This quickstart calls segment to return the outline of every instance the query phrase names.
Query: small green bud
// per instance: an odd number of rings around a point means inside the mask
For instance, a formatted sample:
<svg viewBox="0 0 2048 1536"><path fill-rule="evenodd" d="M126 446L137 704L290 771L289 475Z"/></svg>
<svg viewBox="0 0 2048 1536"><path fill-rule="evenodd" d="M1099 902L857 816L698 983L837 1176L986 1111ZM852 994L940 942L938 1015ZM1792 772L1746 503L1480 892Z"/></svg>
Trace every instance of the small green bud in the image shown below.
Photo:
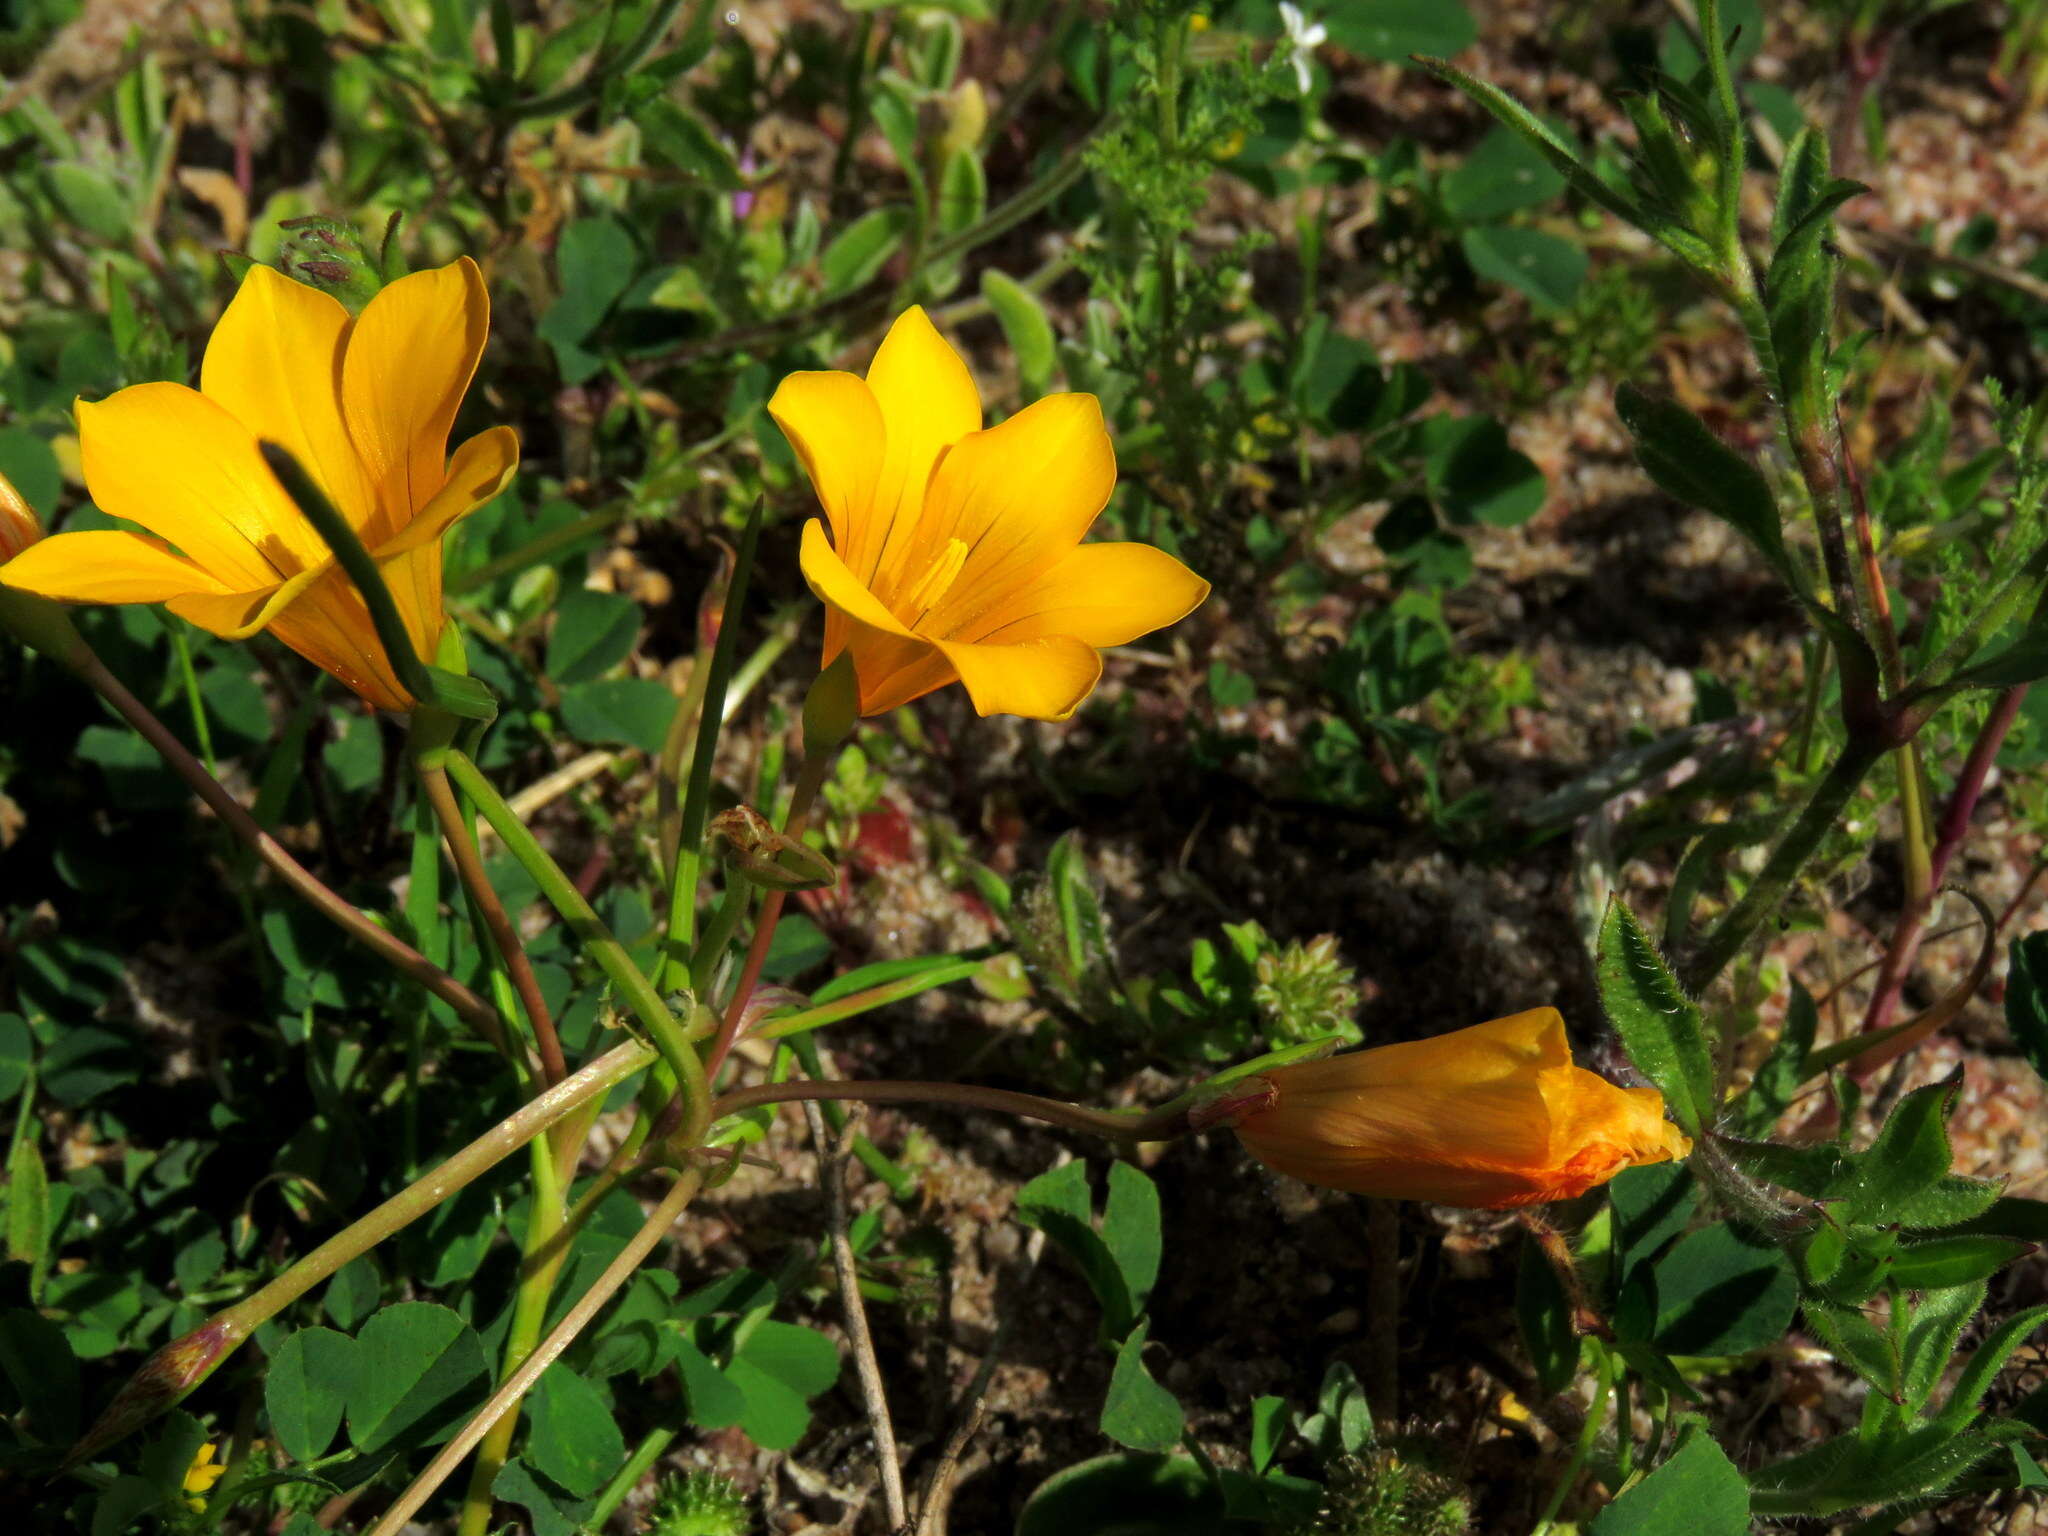
<svg viewBox="0 0 2048 1536"><path fill-rule="evenodd" d="M1401 1435L1367 1447L1362 1454L1341 1456L1327 1467L1323 1502L1315 1518L1296 1528L1291 1536L1465 1536L1470 1528L1470 1497L1464 1487L1442 1467L1443 1455L1426 1441Z"/></svg>
<svg viewBox="0 0 2048 1536"><path fill-rule="evenodd" d="M649 1511L643 1536L746 1536L754 1527L748 1502L732 1481L712 1472L699 1471L664 1481Z"/></svg>
<svg viewBox="0 0 2048 1536"><path fill-rule="evenodd" d="M1253 998L1269 1045L1276 1048L1327 1035L1337 1035L1354 1044L1362 1038L1354 1017L1360 1001L1354 972L1342 959L1334 936L1325 934L1304 943L1291 943L1280 949L1267 949L1256 959Z"/></svg>
<svg viewBox="0 0 2048 1536"><path fill-rule="evenodd" d="M354 314L360 311L384 284L380 265L351 224L323 216L313 215L281 221L279 227L288 232L277 256L277 267L289 278L333 295Z"/></svg>

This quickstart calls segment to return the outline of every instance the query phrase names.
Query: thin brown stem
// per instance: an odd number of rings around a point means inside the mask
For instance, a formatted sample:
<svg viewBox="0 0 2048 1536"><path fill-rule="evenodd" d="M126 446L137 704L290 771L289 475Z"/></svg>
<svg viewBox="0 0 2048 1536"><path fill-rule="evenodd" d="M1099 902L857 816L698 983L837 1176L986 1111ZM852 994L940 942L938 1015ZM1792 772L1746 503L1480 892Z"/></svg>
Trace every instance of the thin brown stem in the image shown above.
<svg viewBox="0 0 2048 1536"><path fill-rule="evenodd" d="M567 1075L567 1066L552 1016L516 928L487 875L467 819L460 808L444 768L421 763L417 771L422 790L434 812L464 889L476 906L503 961L531 1026L540 1057L544 1086L553 1087Z"/></svg>
<svg viewBox="0 0 2048 1536"><path fill-rule="evenodd" d="M850 1120L837 1138L831 1137L817 1102L808 1100L803 1107L817 1152L820 1179L827 1201L827 1235L840 1295L848 1339L874 1444L889 1529L900 1530L908 1519L898 1448L884 1384L860 1291L858 1272L848 1234L848 1217L845 1182L847 1155L856 1126Z"/></svg>
<svg viewBox="0 0 2048 1536"><path fill-rule="evenodd" d="M76 667L80 675L152 746L210 809L296 894L409 979L432 993L507 1056L514 1054L495 1009L408 944L366 916L314 876L268 834L183 745L95 656Z"/></svg>
<svg viewBox="0 0 2048 1536"><path fill-rule="evenodd" d="M782 890L770 890L763 901L739 979L705 1063L705 1077L713 1082L736 1039L747 1007L758 981L787 895ZM806 752L793 793L789 811L781 832L792 840L801 838L833 751L814 748Z"/></svg>
<svg viewBox="0 0 2048 1536"><path fill-rule="evenodd" d="M1175 1103L1143 1115L1098 1110L1010 1090L966 1084L883 1080L767 1083L730 1090L712 1101L712 1121L759 1106L805 1100L936 1104L1028 1118L1088 1134L1133 1141L1168 1140L1188 1132L1187 1104Z"/></svg>

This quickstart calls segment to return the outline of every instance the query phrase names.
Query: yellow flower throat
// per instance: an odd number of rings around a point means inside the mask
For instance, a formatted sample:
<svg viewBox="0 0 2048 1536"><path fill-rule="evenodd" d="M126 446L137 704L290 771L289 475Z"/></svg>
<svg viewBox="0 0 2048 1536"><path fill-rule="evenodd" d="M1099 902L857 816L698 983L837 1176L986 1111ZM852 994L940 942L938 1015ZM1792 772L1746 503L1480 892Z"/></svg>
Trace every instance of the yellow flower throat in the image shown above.
<svg viewBox="0 0 2048 1536"><path fill-rule="evenodd" d="M944 597L962 570L969 552L969 545L957 538L948 538L945 545L906 594L904 610L909 625L914 628Z"/></svg>

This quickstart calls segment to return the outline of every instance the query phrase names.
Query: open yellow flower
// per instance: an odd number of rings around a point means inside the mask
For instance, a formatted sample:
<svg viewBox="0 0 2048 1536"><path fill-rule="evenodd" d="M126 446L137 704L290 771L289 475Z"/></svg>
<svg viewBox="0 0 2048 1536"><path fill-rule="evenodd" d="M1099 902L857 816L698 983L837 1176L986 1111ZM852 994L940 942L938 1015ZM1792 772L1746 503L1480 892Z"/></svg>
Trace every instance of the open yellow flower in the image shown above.
<svg viewBox="0 0 2048 1536"><path fill-rule="evenodd" d="M206 1497L227 1471L226 1465L215 1460L218 1448L215 1443L209 1442L201 1446L182 1479L182 1489L187 1507L194 1513L204 1513L206 1506Z"/></svg>
<svg viewBox="0 0 2048 1536"><path fill-rule="evenodd" d="M1438 1036L1286 1066L1260 1074L1275 1090L1268 1103L1230 1122L1248 1151L1272 1169L1318 1185L1370 1195L1472 1207L1501 1208L1574 1197L1631 1166L1683 1158L1692 1144L1664 1115L1661 1095L1653 1088L1623 1089L1573 1064L1562 1018L1554 1008L1540 1008Z"/></svg>
<svg viewBox="0 0 2048 1536"><path fill-rule="evenodd" d="M827 609L824 665L851 650L863 716L884 712L958 679L979 713L1064 720L1101 677L1100 647L1120 645L1184 617L1206 597L1209 585L1164 551L1133 543L1080 543L1115 487L1116 459L1095 397L1073 393L1048 396L986 431L977 389L966 365L915 306L896 320L864 379L841 371L798 372L784 379L768 406L809 473L827 520L807 523L800 548L803 575Z"/></svg>
<svg viewBox="0 0 2048 1536"><path fill-rule="evenodd" d="M378 563L419 655L432 662L443 625L440 538L456 521L498 495L516 468L519 442L510 427L492 427L447 454L447 438L484 346L489 301L477 266L465 259L390 283L354 319L336 299L260 265L250 269L208 343L198 391L176 383L144 383L76 408L86 488L101 510L147 530L66 532L39 540L0 568L0 583L76 603L157 602L219 636L239 639L265 629L378 707L406 711L415 703L395 676L362 599L259 455L258 439L277 441L293 453L350 523Z"/></svg>

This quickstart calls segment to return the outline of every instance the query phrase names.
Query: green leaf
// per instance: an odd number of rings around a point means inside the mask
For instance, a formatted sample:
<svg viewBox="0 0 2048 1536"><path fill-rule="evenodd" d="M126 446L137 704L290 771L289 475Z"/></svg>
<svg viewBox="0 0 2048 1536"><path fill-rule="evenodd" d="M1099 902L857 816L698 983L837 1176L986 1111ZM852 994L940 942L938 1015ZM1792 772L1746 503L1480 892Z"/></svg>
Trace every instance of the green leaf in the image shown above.
<svg viewBox="0 0 2048 1536"><path fill-rule="evenodd" d="M2010 1033L2037 1074L2048 1080L2048 929L2025 935L2011 943L2004 1009Z"/></svg>
<svg viewBox="0 0 2048 1536"><path fill-rule="evenodd" d="M627 677L588 682L563 690L561 702L562 722L570 734L583 743L634 746L652 755L659 753L677 703L675 695L658 680Z"/></svg>
<svg viewBox="0 0 2048 1536"><path fill-rule="evenodd" d="M1536 1241L1525 1235L1518 1263L1516 1313L1524 1346L1535 1369L1539 1393L1547 1399L1566 1389L1576 1375L1584 1345L1575 1325L1571 1306L1557 1275Z"/></svg>
<svg viewBox="0 0 2048 1536"><path fill-rule="evenodd" d="M1945 1127L1961 1083L1960 1068L1952 1078L1913 1091L1898 1103L1868 1150L1856 1160L1854 1175L1843 1192L1837 1219L1851 1225L1880 1225L1904 1220L1900 1213L1915 1196L1933 1187L1950 1172L1953 1159Z"/></svg>
<svg viewBox="0 0 2048 1536"><path fill-rule="evenodd" d="M1968 1235L1943 1237L1901 1245L1889 1264L1889 1279L1898 1286L1913 1290L1930 1290L1970 1284L1986 1278L2004 1266L2034 1251L2036 1244L2007 1238Z"/></svg>
<svg viewBox="0 0 2048 1536"><path fill-rule="evenodd" d="M939 232L945 235L959 234L980 221L986 211L987 197L986 179L979 156L970 149L956 149L948 157L941 172L936 220Z"/></svg>
<svg viewBox="0 0 2048 1536"><path fill-rule="evenodd" d="M673 1352L681 1381L691 1423L703 1429L722 1429L741 1422L747 1412L747 1398L742 1389L733 1383L689 1337L683 1336L676 1342Z"/></svg>
<svg viewBox="0 0 2048 1536"><path fill-rule="evenodd" d="M1134 1312L1143 1312L1159 1271L1162 1249L1160 1202L1156 1185L1143 1171L1121 1159L1111 1164L1100 1235L1123 1281L1124 1292Z"/></svg>
<svg viewBox="0 0 2048 1536"><path fill-rule="evenodd" d="M1446 210L1460 221L1471 223L1491 221L1550 200L1563 190L1567 181L1540 151L1505 125L1497 125L1462 163L1442 179L1441 193Z"/></svg>
<svg viewBox="0 0 2048 1536"><path fill-rule="evenodd" d="M542 1374L534 1388L529 1404L530 1424L523 1456L535 1469L575 1497L593 1495L624 1460L627 1447L602 1391L559 1361Z"/></svg>
<svg viewBox="0 0 2048 1536"><path fill-rule="evenodd" d="M1699 1009L1683 992L1635 916L1617 895L1610 897L1597 942L1597 978L1602 1002L1633 1063L1662 1093L1673 1118L1695 1140L1712 1127L1716 1105L1714 1069Z"/></svg>
<svg viewBox="0 0 2048 1536"><path fill-rule="evenodd" d="M1477 276L1512 287L1532 299L1539 313L1557 313L1568 309L1576 300L1588 268L1588 258L1582 246L1543 231L1507 225L1484 225L1466 230L1460 237L1460 248Z"/></svg>
<svg viewBox="0 0 2048 1536"><path fill-rule="evenodd" d="M845 227L820 256L820 268L825 295L833 296L859 288L878 275L911 226L910 210L897 207L874 209Z"/></svg>
<svg viewBox="0 0 2048 1536"><path fill-rule="evenodd" d="M560 293L535 329L553 348L565 383L580 383L595 373L602 362L582 347L631 284L638 264L638 252L629 230L611 218L587 217L575 220L563 231L555 251Z"/></svg>
<svg viewBox="0 0 2048 1536"><path fill-rule="evenodd" d="M1548 492L1545 480L1533 461L1510 446L1504 426L1490 415L1460 417L1436 416L1423 424L1427 482L1444 511L1453 522L1479 521L1497 527L1516 527L1540 511Z"/></svg>
<svg viewBox="0 0 2048 1536"><path fill-rule="evenodd" d="M58 163L44 168L45 187L64 215L99 242L125 248L131 239L131 211L128 197L110 175L77 163Z"/></svg>
<svg viewBox="0 0 2048 1536"><path fill-rule="evenodd" d="M529 1468L525 1458L516 1458L502 1467L492 1485L492 1492L497 1498L524 1507L528 1512L532 1536L576 1536L595 1507L594 1501L584 1501L565 1506L540 1481Z"/></svg>
<svg viewBox="0 0 2048 1536"><path fill-rule="evenodd" d="M667 96L654 96L636 108L633 115L652 157L701 180L719 191L736 191L746 184L732 153L700 117Z"/></svg>
<svg viewBox="0 0 2048 1536"><path fill-rule="evenodd" d="M1625 1169L1606 1185L1615 1220L1614 1241L1618 1274L1624 1278L1635 1268L1656 1258L1665 1245L1685 1230L1698 1204L1698 1187L1684 1164L1666 1163Z"/></svg>
<svg viewBox="0 0 2048 1536"><path fill-rule="evenodd" d="M1902 1366L1898 1341L1887 1331L1880 1328L1856 1307L1838 1307L1808 1298L1802 1309L1807 1323L1829 1350L1844 1364L1881 1394L1894 1397L1898 1392Z"/></svg>
<svg viewBox="0 0 2048 1536"><path fill-rule="evenodd" d="M1274 1459L1286 1432L1286 1401L1278 1396L1262 1396L1252 1403L1252 1433L1250 1456L1254 1472L1263 1475Z"/></svg>
<svg viewBox="0 0 2048 1536"><path fill-rule="evenodd" d="M1136 1450L1165 1451L1180 1443L1185 1415L1177 1399L1152 1378L1141 1357L1150 1321L1139 1320L1119 1349L1100 1419L1101 1431L1125 1446Z"/></svg>
<svg viewBox="0 0 2048 1536"><path fill-rule="evenodd" d="M358 1378L348 1400L346 1417L352 1445L366 1455L431 1445L453 1433L467 1413L479 1405L490 1384L490 1367L481 1340L468 1323L448 1308L430 1303L410 1302L387 1307L373 1315L358 1335Z"/></svg>
<svg viewBox="0 0 2048 1536"><path fill-rule="evenodd" d="M1192 1457L1115 1454L1074 1464L1047 1478L1031 1495L1019 1517L1014 1536L1244 1536L1246 1526L1228 1520L1211 1478Z"/></svg>
<svg viewBox="0 0 2048 1536"><path fill-rule="evenodd" d="M1791 1263L1780 1247L1751 1239L1724 1222L1685 1235L1652 1265L1651 1276L1656 1303L1655 1344L1667 1354L1701 1356L1740 1354L1776 1342L1790 1325L1799 1300L1799 1285Z"/></svg>
<svg viewBox="0 0 2048 1536"><path fill-rule="evenodd" d="M289 1336L273 1355L264 1379L265 1403L278 1444L296 1461L312 1461L324 1455L340 1426L349 1398L357 1391L361 1351L356 1341L331 1329L310 1326Z"/></svg>
<svg viewBox="0 0 2048 1536"><path fill-rule="evenodd" d="M2021 1344L2048 1321L2048 1306L2035 1306L2021 1311L2004 1320L1985 1338L1966 1363L1944 1405L1939 1422L1948 1427L1961 1429L1974 1417L1982 1400L1998 1374Z"/></svg>
<svg viewBox="0 0 2048 1536"><path fill-rule="evenodd" d="M0 475L4 475L46 524L52 516L63 489L63 475L57 456L47 440L38 434L21 427L0 428Z"/></svg>
<svg viewBox="0 0 2048 1536"><path fill-rule="evenodd" d="M1600 1512L1589 1528L1589 1536L1669 1536L1682 1531L1688 1536L1749 1536L1751 1528L1749 1491L1743 1477L1705 1430L1690 1429L1670 1459Z"/></svg>
<svg viewBox="0 0 2048 1536"><path fill-rule="evenodd" d="M6 1236L6 1258L28 1264L37 1275L45 1268L50 1232L51 1202L47 1172L37 1134L24 1134L15 1143L9 1155ZM33 1118L28 1123L31 1133L41 1128Z"/></svg>
<svg viewBox="0 0 2048 1536"><path fill-rule="evenodd" d="M1034 400L1045 392L1056 366L1056 341L1053 326L1040 300L997 268L987 267L981 273L980 292L997 317L1015 357L1025 400Z"/></svg>
<svg viewBox="0 0 2048 1536"><path fill-rule="evenodd" d="M364 1254L353 1260L336 1272L323 1293L321 1310L338 1329L352 1332L375 1310L382 1291L382 1278L372 1255Z"/></svg>
<svg viewBox="0 0 2048 1536"><path fill-rule="evenodd" d="M1014 1207L1018 1221L1041 1230L1080 1268L1103 1311L1103 1336L1113 1341L1124 1337L1137 1317L1120 1265L1091 1221L1091 1203L1086 1164L1076 1159L1037 1177L1020 1190Z"/></svg>
<svg viewBox="0 0 2048 1536"><path fill-rule="evenodd" d="M566 687L596 679L631 654L641 631L641 609L635 601L619 594L578 588L565 595L557 605L546 653L545 672L559 686Z"/></svg>
<svg viewBox="0 0 2048 1536"><path fill-rule="evenodd" d="M1795 978L1781 1031L1764 1062L1759 1065L1739 1106L1743 1129L1750 1135L1764 1135L1790 1104L1809 1076L1805 1066L1817 1032L1818 1018L1812 995Z"/></svg>
<svg viewBox="0 0 2048 1536"><path fill-rule="evenodd" d="M26 1424L17 1424L44 1446L70 1445L78 1433L81 1405L81 1384L78 1364L59 1324L25 1307L0 1312L0 1370L26 1416Z"/></svg>
<svg viewBox="0 0 2048 1536"><path fill-rule="evenodd" d="M1404 62L1416 54L1444 56L1461 52L1477 39L1477 26L1462 0L1371 0L1367 3L1340 4L1325 8L1321 14L1331 41L1340 48L1369 57Z"/></svg>
<svg viewBox="0 0 2048 1536"><path fill-rule="evenodd" d="M1615 392L1616 411L1632 437L1639 462L1653 481L1675 499L1718 516L1747 538L1777 574L1797 592L1804 592L1803 578L1785 548L1778 504L1762 474L1745 458L1732 451L1687 408L1671 400L1653 397L1626 383Z"/></svg>

